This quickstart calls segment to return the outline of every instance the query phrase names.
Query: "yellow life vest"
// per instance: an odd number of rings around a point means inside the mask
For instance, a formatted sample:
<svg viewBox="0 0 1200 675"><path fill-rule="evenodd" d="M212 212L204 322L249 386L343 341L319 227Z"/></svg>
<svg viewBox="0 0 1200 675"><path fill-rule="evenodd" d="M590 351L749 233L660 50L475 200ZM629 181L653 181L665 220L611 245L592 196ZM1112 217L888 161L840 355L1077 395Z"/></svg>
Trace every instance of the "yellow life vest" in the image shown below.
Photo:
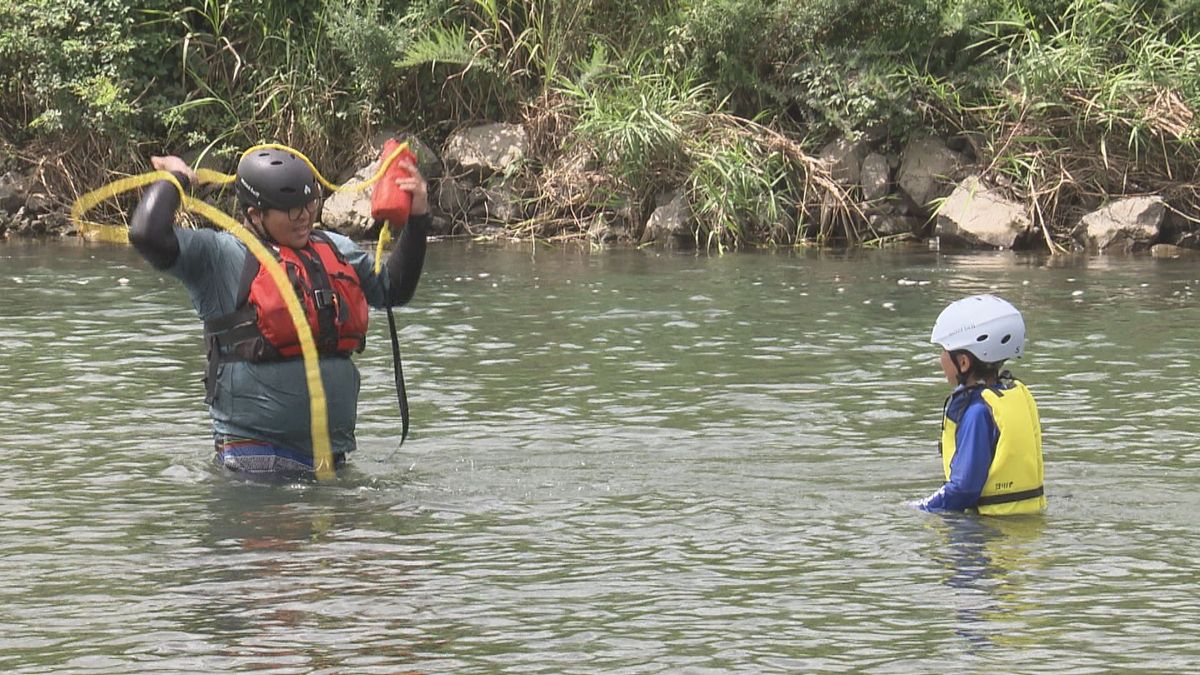
<svg viewBox="0 0 1200 675"><path fill-rule="evenodd" d="M1011 389L985 388L980 396L988 406L999 431L999 438L984 486L977 505L980 515L1008 515L1038 513L1047 508L1044 493L1044 474L1040 423L1035 401L1024 384L1014 380ZM955 442L957 424L946 415L942 437L942 457L946 480L950 480L951 464L956 449Z"/></svg>

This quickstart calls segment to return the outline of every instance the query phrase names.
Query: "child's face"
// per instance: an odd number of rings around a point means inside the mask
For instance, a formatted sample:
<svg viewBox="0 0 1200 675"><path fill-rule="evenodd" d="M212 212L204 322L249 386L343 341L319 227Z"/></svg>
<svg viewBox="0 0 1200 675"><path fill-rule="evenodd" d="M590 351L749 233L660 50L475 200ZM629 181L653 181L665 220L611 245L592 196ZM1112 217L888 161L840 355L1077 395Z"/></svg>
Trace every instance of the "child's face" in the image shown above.
<svg viewBox="0 0 1200 675"><path fill-rule="evenodd" d="M948 383L952 386L957 386L959 382L958 377L958 371L952 357L948 351L943 350L940 357L940 363Z"/></svg>

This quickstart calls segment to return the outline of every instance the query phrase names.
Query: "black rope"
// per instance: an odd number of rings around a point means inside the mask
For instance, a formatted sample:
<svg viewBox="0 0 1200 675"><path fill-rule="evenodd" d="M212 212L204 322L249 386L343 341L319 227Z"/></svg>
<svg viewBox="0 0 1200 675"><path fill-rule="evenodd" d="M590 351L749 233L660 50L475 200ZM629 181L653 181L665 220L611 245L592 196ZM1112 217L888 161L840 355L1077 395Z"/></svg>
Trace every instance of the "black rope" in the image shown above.
<svg viewBox="0 0 1200 675"><path fill-rule="evenodd" d="M389 324L393 357L394 373L399 407L402 420L402 434L400 445L404 443L409 431L410 423L410 415L404 378L397 331L392 309L390 306L386 308Z"/></svg>

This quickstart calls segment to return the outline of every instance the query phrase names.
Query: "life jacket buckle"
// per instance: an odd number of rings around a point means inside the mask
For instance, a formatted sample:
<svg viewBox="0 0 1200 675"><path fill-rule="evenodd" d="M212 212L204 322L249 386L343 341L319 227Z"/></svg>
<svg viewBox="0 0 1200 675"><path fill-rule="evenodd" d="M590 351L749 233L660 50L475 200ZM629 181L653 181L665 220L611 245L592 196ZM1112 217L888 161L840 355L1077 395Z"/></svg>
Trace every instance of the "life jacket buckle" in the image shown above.
<svg viewBox="0 0 1200 675"><path fill-rule="evenodd" d="M336 297L332 289L315 289L313 292L314 300L316 309L321 310L336 306Z"/></svg>

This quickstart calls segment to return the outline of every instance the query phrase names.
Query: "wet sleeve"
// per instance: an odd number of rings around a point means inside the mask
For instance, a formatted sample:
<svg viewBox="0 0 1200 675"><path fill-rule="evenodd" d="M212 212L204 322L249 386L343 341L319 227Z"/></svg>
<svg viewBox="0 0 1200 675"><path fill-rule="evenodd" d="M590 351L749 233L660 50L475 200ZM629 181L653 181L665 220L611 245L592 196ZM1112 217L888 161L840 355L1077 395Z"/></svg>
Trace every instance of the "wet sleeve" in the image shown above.
<svg viewBox="0 0 1200 675"><path fill-rule="evenodd" d="M175 215L181 201L179 192L173 184L165 180L152 183L144 193L131 218L129 235L131 244L155 269L165 270L173 266L179 255L179 246L174 227ZM189 187L189 180L184 174L174 173L186 191Z"/></svg>
<svg viewBox="0 0 1200 675"><path fill-rule="evenodd" d="M984 487L999 436L998 428L986 404L968 406L957 427L955 439L955 453L950 466L950 478L934 493L920 503L921 508L928 511L965 510L976 505Z"/></svg>

